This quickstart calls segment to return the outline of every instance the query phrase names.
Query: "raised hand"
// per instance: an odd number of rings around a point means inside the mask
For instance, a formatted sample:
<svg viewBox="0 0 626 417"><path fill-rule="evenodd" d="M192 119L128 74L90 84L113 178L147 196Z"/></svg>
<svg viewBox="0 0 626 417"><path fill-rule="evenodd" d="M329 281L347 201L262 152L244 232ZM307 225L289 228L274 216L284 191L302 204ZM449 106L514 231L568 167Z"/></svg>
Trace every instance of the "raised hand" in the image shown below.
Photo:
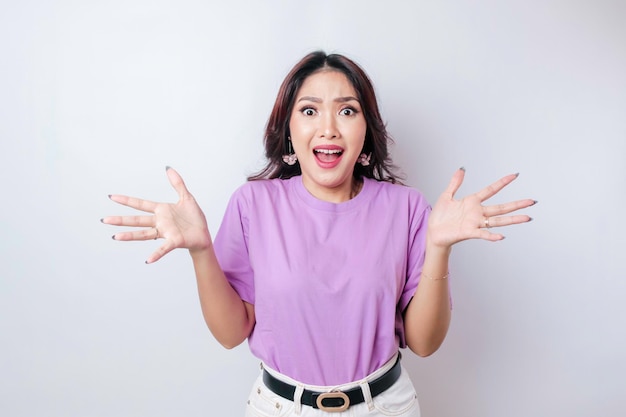
<svg viewBox="0 0 626 417"><path fill-rule="evenodd" d="M497 241L505 238L502 234L490 231L495 227L499 227L522 223L532 220L529 216L521 214L507 215L516 211L536 204L536 200L526 199L494 205L483 205L482 203L492 197L517 178L518 174L508 175L479 191L458 200L453 199L463 181L466 170L462 168L455 172L447 188L441 195L434 206L429 218L428 229L428 238L430 243L440 247L450 247L454 244L467 239L482 239L492 241Z"/></svg>
<svg viewBox="0 0 626 417"><path fill-rule="evenodd" d="M180 175L173 169L168 167L166 171L169 181L180 197L177 203L161 203L120 195L109 195L110 199L115 202L153 215L117 216L109 216L102 219L102 223L119 226L128 226L142 228L137 230L117 233L113 236L113 240L126 241L164 239L163 244L151 254L146 263L155 262L174 249L179 248L186 248L192 251L205 249L211 245L211 239L204 214L191 194L187 189Z"/></svg>

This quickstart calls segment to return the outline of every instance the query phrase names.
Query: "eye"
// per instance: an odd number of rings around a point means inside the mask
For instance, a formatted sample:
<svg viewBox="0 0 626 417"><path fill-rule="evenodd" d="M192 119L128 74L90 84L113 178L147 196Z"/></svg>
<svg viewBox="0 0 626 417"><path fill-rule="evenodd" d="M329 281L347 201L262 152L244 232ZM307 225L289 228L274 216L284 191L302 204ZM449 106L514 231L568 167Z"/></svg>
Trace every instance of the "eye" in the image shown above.
<svg viewBox="0 0 626 417"><path fill-rule="evenodd" d="M315 115L316 111L314 108L310 107L305 107L300 110L302 114L303 114L306 116L311 116Z"/></svg>
<svg viewBox="0 0 626 417"><path fill-rule="evenodd" d="M352 116L356 114L357 112L357 110L351 107L345 107L347 108L343 108L340 112L341 115L348 116Z"/></svg>

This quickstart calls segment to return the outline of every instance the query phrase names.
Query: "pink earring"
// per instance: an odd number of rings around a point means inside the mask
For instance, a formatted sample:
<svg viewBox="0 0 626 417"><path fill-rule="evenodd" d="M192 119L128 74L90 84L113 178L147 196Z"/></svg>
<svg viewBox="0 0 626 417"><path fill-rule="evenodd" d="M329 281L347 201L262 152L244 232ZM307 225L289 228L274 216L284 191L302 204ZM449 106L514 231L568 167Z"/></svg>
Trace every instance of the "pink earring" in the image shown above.
<svg viewBox="0 0 626 417"><path fill-rule="evenodd" d="M363 166L368 166L370 165L371 153L367 155L365 153L361 153L357 160L357 163L359 163Z"/></svg>
<svg viewBox="0 0 626 417"><path fill-rule="evenodd" d="M297 156L294 152L292 148L292 145L290 137L288 137L288 152L287 154L282 156L283 162L291 166L295 164L297 160Z"/></svg>

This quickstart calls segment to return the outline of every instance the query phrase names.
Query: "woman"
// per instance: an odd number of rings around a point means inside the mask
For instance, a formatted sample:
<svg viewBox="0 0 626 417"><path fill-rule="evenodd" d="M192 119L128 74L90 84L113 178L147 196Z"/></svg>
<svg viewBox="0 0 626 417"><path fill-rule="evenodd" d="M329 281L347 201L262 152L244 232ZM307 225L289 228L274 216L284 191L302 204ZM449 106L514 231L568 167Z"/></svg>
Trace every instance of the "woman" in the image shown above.
<svg viewBox="0 0 626 417"><path fill-rule="evenodd" d="M144 229L114 234L114 240L164 239L164 243L145 262L153 263L175 248L188 248L193 261L204 318L215 338L229 349L248 339L252 353L263 361L263 369L250 394L246 416L287 415L318 416L349 410L350 415L420 416L413 384L400 364L399 348L407 347L422 357L435 352L444 340L450 321L450 309L448 261L453 244L468 239L500 240L505 237L488 229L531 221L527 215L510 215L537 202L527 199L489 207L481 204L515 179L517 175L509 175L478 192L459 200L453 199L464 178L464 170L459 168L432 210L419 191L399 184L387 148L389 140L370 80L357 64L342 55L313 52L302 59L288 74L279 91L265 134L267 166L234 193L213 243L203 214L176 171L167 168L167 176L181 199L174 205L115 195L109 196L113 201L154 215L103 218L104 223L122 226L138 226Z"/></svg>

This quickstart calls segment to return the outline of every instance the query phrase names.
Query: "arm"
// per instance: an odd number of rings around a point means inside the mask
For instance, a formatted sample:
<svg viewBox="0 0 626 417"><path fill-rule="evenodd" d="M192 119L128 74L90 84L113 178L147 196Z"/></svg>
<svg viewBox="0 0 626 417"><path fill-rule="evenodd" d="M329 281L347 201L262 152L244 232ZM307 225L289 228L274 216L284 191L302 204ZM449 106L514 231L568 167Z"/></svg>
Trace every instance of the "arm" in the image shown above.
<svg viewBox="0 0 626 417"><path fill-rule="evenodd" d="M532 220L528 215L506 215L519 210L534 205L536 201L528 199L491 206L483 206L482 203L494 195L517 178L517 174L508 175L480 191L459 200L454 200L454 195L461 185L466 172L461 167L454 175L450 183L433 208L429 218L424 262L420 281L414 296L405 311L405 331L407 344L411 350L421 356L428 356L437 350L446 336L451 317L448 278L448 263L453 244L470 239L482 239L492 241L504 240L504 235L490 232L487 228L523 223Z"/></svg>
<svg viewBox="0 0 626 417"><path fill-rule="evenodd" d="M254 306L242 300L226 279L218 263L212 246L204 250L190 250L196 275L199 297L204 318L207 325L216 339L225 347L230 349L240 344L250 335L255 323Z"/></svg>
<svg viewBox="0 0 626 417"><path fill-rule="evenodd" d="M423 357L431 355L440 347L447 333L451 318L451 310L447 275L448 271L448 261L450 253L449 249L435 247L427 242L426 246L425 259L419 284L414 295L405 311L404 322L407 345L415 353Z"/></svg>
<svg viewBox="0 0 626 417"><path fill-rule="evenodd" d="M177 247L189 249L195 269L200 301L205 321L216 339L227 348L235 347L246 339L254 327L255 319L253 306L243 301L229 283L220 267L214 252L210 235L204 214L193 197L187 189L181 177L175 170L167 168L167 177L179 196L179 201L175 203L160 203L119 195L110 195L111 200L123 205L152 214L139 216L110 216L102 219L102 223L120 226L132 226L144 228L136 231L115 233L112 239L122 241L145 240L161 238L165 241L146 261L147 264L155 262Z"/></svg>

